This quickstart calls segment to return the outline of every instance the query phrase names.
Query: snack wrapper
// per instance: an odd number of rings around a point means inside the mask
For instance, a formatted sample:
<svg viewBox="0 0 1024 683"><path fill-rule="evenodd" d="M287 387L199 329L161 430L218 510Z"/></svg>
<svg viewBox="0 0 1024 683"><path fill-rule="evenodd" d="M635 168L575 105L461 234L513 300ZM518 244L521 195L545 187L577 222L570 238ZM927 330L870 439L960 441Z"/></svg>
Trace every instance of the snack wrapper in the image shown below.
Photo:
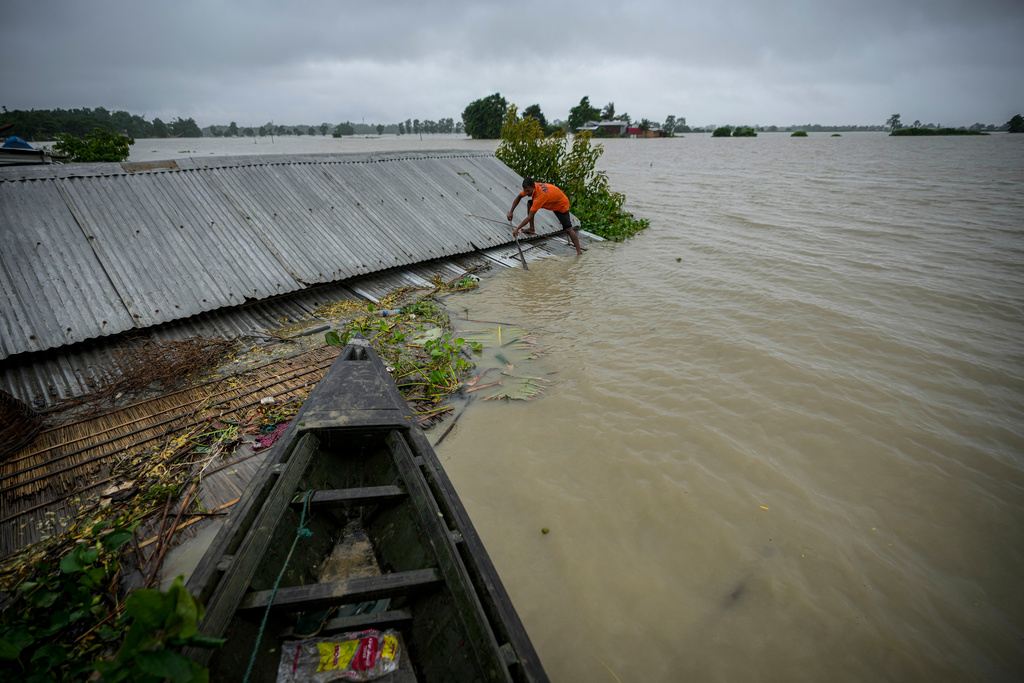
<svg viewBox="0 0 1024 683"><path fill-rule="evenodd" d="M394 630L379 631L369 630L340 634L330 637L285 641L282 645L282 655L277 677L277 683L322 682L342 680L351 681L370 681L397 670L401 653L398 632Z"/></svg>

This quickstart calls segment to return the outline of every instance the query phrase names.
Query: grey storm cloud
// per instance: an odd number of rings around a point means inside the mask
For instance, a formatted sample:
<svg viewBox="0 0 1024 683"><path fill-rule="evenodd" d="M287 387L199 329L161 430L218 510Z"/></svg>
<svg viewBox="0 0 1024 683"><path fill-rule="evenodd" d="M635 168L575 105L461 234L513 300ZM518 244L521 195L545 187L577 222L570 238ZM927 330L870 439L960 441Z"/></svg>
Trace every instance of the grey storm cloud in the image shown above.
<svg viewBox="0 0 1024 683"><path fill-rule="evenodd" d="M693 123L880 123L892 113L948 124L1000 123L1024 109L1024 3L866 0L780 3L751 0L720 4L652 0L646 3L480 2L149 2L117 0L6 1L5 38L0 47L0 104L12 109L100 106L155 117L192 116L202 125L230 121L309 123L361 119L387 123L408 118L458 117L469 102L497 91L522 107L538 102L550 118L562 118L586 94L596 106L614 100L618 111L659 120L672 113Z"/></svg>

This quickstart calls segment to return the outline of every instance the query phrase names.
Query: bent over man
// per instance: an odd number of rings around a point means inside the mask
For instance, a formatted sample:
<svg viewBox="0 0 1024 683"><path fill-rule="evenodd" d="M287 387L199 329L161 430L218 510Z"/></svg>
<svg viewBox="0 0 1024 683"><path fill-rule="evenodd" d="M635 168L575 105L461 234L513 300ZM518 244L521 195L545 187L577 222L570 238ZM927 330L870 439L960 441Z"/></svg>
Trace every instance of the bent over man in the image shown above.
<svg viewBox="0 0 1024 683"><path fill-rule="evenodd" d="M552 211L558 219L564 230L569 236L576 249L578 255L582 255L582 250L577 236L571 224L569 216L570 202L564 193L553 184L545 183L537 183L530 177L523 179L523 190L521 194L517 195L507 216L508 220L512 220L514 211L523 197L529 197L527 202L528 216L513 231L514 238L529 223L529 228L523 231L527 234L535 234L534 218L537 211L543 208Z"/></svg>

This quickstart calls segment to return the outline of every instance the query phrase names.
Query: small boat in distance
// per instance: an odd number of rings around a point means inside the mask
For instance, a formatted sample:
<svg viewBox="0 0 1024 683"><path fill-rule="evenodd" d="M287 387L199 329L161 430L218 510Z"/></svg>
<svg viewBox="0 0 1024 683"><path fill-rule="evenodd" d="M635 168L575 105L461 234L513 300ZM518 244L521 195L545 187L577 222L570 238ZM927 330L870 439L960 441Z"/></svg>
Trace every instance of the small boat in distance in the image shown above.
<svg viewBox="0 0 1024 683"><path fill-rule="evenodd" d="M272 450L188 582L189 591L207 606L199 628L204 636L227 639L222 649L189 651L191 657L210 668L211 681L238 680L250 669L250 681L276 681L284 642L298 653L295 640L390 628L400 641L398 668L377 681L489 681L542 682L548 679L528 636L464 508L434 452L382 362L365 340L356 338L345 347Z"/></svg>

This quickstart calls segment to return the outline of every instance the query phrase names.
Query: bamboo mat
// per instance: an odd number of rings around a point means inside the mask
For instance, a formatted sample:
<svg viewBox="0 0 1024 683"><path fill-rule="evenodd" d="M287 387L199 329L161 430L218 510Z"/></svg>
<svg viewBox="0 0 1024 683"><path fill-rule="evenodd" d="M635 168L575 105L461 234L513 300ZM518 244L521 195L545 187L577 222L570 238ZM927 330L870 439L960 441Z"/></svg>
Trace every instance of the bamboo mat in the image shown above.
<svg viewBox="0 0 1024 683"><path fill-rule="evenodd" d="M131 457L143 449L159 445L184 430L213 418L226 419L260 403L261 398L272 396L278 401L308 394L339 354L339 348L326 346L201 384L145 400L93 417L45 430L27 447L12 455L0 465L0 557L5 557L63 527L86 502L109 484L109 470L121 458ZM211 498L204 506L233 495L238 496L246 483L226 478L222 491L211 491Z"/></svg>

